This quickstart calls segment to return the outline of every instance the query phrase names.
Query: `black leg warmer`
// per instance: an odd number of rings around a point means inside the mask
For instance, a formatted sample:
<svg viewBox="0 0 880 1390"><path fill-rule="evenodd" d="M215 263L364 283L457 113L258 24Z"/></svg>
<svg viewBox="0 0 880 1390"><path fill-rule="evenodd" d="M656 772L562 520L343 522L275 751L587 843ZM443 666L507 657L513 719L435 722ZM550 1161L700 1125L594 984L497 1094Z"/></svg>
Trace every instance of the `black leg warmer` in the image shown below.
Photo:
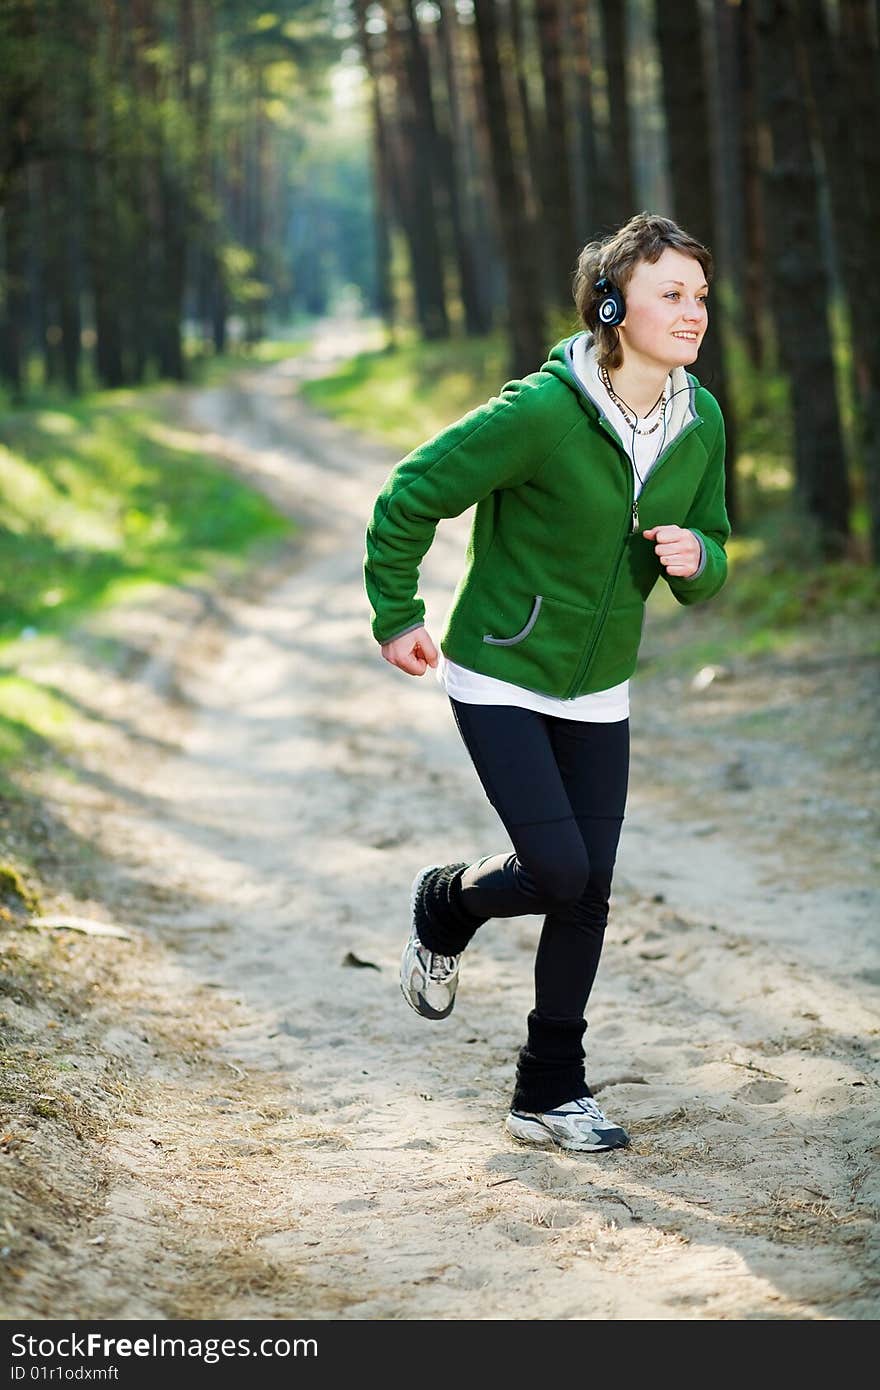
<svg viewBox="0 0 880 1390"><path fill-rule="evenodd" d="M519 1051L516 1082L511 1109L539 1113L592 1094L585 1079L582 1039L587 1025L585 1019L573 1020L543 1018L533 1009L528 1016L528 1040Z"/></svg>
<svg viewBox="0 0 880 1390"><path fill-rule="evenodd" d="M469 866L467 861L443 866L427 877L421 888L416 908L417 934L425 946L435 954L456 955L465 949L478 927L488 919L474 916L463 904L460 883L462 871Z"/></svg>

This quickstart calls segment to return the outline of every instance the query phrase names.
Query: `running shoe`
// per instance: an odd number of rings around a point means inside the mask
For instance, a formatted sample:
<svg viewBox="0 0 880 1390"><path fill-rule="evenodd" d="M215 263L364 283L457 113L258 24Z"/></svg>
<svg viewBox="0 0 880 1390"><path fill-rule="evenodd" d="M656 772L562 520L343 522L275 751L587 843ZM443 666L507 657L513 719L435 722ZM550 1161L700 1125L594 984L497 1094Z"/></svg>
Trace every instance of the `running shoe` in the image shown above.
<svg viewBox="0 0 880 1390"><path fill-rule="evenodd" d="M421 890L428 877L444 865L430 865L420 870L413 881L411 893L411 931L401 956L400 975L401 991L408 1004L422 1017L437 1020L447 1017L453 1009L458 982L461 954L448 956L431 952L419 939L418 926L422 918Z"/></svg>
<svg viewBox="0 0 880 1390"><path fill-rule="evenodd" d="M582 1097L545 1112L537 1113L512 1110L506 1118L506 1128L511 1135L521 1141L538 1145L554 1144L568 1150L595 1152L629 1146L630 1139L625 1130L609 1121L595 1100L589 1097Z"/></svg>

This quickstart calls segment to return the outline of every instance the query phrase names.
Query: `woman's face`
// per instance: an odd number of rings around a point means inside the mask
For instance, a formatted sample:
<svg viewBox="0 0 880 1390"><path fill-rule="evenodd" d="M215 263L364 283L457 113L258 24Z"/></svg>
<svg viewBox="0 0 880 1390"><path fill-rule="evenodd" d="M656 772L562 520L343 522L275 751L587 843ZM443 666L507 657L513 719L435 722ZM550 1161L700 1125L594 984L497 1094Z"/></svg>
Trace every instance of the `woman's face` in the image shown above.
<svg viewBox="0 0 880 1390"><path fill-rule="evenodd" d="M708 288L702 268L697 260L667 247L655 263L640 261L636 266L624 295L627 316L618 328L625 358L641 357L669 369L677 365L687 366L695 361L708 324L707 297Z"/></svg>

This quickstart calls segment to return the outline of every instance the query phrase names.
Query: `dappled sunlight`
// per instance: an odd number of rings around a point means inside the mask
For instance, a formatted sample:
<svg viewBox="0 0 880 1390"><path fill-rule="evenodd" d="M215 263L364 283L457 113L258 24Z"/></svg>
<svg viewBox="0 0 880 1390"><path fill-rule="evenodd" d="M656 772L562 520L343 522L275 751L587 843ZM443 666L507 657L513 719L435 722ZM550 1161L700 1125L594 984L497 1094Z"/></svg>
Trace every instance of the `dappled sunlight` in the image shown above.
<svg viewBox="0 0 880 1390"><path fill-rule="evenodd" d="M72 414L64 413L60 411L39 410L34 413L33 422L36 428L48 434L62 436L75 433L78 428L78 423Z"/></svg>
<svg viewBox="0 0 880 1390"><path fill-rule="evenodd" d="M106 603L123 585L182 581L197 571L208 572L225 554L246 552L254 543L281 539L295 528L262 497L205 456L204 443L192 432L165 424L160 415L145 408L143 397L128 393L135 405L124 406L117 392L112 405L102 407L95 396L78 402L69 416L37 410L31 418L13 417L0 431L8 436L8 447L0 444L5 525L0 530L0 554L2 560L0 640L13 638L25 630L59 629L74 615ZM58 420L70 422L59 430Z"/></svg>
<svg viewBox="0 0 880 1390"><path fill-rule="evenodd" d="M790 463L786 461L752 453L748 451L738 453L736 464L738 477L743 480L758 482L763 492L789 494L792 482L792 471Z"/></svg>

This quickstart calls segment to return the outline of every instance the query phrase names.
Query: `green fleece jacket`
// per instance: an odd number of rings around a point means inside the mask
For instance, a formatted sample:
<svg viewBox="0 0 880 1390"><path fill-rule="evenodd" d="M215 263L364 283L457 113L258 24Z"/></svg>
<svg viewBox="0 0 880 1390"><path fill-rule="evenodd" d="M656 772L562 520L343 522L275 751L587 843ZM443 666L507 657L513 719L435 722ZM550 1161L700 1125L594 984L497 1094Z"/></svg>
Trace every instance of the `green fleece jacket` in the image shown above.
<svg viewBox="0 0 880 1390"><path fill-rule="evenodd" d="M682 605L712 598L725 583L730 526L725 506L724 420L715 397L689 372L688 419L654 464L635 503L631 461L616 431L572 368L572 336L556 342L541 369L503 385L500 392L413 450L394 467L379 492L366 533L363 580L373 613L372 634L380 644L423 623L425 608L417 593L420 561L431 545L439 519L457 516L476 503L464 569L457 586L439 645L449 659L472 670L559 698L572 698L619 684L635 671L647 597L661 575ZM643 531L659 524L677 524L693 531L703 544L702 569L692 578L668 575Z"/></svg>

